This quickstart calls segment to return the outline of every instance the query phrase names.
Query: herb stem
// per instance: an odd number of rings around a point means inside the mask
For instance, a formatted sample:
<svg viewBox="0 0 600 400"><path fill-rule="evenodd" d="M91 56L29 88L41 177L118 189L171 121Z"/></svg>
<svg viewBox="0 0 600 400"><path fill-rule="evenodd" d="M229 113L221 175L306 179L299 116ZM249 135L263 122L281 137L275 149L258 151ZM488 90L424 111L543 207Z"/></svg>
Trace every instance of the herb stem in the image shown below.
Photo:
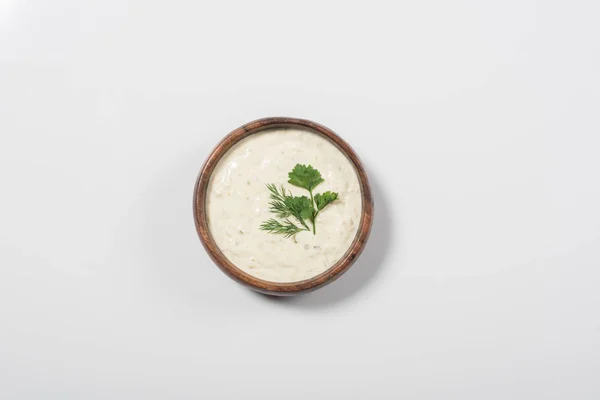
<svg viewBox="0 0 600 400"><path fill-rule="evenodd" d="M315 210L312 217L313 233L313 235L316 235L316 216L318 212L314 201L312 189L309 189L310 197L313 208Z"/></svg>

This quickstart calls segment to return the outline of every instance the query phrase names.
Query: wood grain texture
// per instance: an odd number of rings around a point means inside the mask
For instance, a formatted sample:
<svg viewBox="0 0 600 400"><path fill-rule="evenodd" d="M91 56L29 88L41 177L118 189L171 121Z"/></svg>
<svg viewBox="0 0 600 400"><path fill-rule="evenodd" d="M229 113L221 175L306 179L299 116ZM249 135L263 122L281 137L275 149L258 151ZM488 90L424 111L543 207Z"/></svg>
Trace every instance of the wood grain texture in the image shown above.
<svg viewBox="0 0 600 400"><path fill-rule="evenodd" d="M270 295L283 296L289 296L312 291L332 282L346 272L361 254L369 237L372 224L374 206L371 191L366 173L358 157L352 148L347 143L331 130L317 123L307 120L282 117L274 117L261 119L251 122L229 133L216 147L211 153L200 171L194 191L193 209L196 228L202 244L211 258L222 271L237 282L259 292ZM212 237L208 224L205 205L210 178L219 160L235 143L248 136L260 131L283 127L304 128L324 136L334 143L351 161L355 166L360 182L362 198L362 209L359 227L356 235L348 250L334 265L324 272L312 278L296 282L284 283L271 282L259 279L242 271L229 261L220 250Z"/></svg>

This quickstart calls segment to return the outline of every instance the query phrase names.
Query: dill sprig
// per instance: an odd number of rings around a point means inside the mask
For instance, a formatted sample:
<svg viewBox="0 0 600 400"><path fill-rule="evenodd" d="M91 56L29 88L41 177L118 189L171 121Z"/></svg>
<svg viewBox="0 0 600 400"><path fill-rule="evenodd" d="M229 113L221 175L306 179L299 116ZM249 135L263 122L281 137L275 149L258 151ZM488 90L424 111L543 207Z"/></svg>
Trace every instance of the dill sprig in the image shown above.
<svg viewBox="0 0 600 400"><path fill-rule="evenodd" d="M270 219L260 224L260 229L266 231L270 233L279 234L283 234L286 238L290 237L303 230L308 230L297 226L288 219L285 219L283 223L274 219Z"/></svg>
<svg viewBox="0 0 600 400"><path fill-rule="evenodd" d="M269 204L270 206L270 211L276 214L277 217L282 218L286 218L291 215L290 211L286 204L286 197L291 196L291 192L288 196L282 184L281 189L281 194L276 185L272 184L267 184L267 189L271 192L270 197L271 200Z"/></svg>

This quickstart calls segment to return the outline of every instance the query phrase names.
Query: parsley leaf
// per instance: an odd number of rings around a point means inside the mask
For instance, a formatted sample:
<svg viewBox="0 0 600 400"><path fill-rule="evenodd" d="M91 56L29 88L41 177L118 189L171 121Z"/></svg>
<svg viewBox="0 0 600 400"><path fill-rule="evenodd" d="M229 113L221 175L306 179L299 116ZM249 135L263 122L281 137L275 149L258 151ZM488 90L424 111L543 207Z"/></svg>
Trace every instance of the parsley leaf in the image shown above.
<svg viewBox="0 0 600 400"><path fill-rule="evenodd" d="M319 211L323 209L323 208L338 198L338 194L334 192L327 191L322 194L316 194L314 197L315 202L317 210Z"/></svg>
<svg viewBox="0 0 600 400"><path fill-rule="evenodd" d="M311 165L307 166L305 165L297 164L293 169L288 175L289 178L288 183L311 191L319 184L324 181L321 176L320 172L312 167Z"/></svg>
<svg viewBox="0 0 600 400"><path fill-rule="evenodd" d="M307 219L311 220L313 213L313 206L311 201L308 197L304 196L294 197L289 196L286 199L285 203L289 210L291 215L293 215L304 227L309 229L304 220Z"/></svg>

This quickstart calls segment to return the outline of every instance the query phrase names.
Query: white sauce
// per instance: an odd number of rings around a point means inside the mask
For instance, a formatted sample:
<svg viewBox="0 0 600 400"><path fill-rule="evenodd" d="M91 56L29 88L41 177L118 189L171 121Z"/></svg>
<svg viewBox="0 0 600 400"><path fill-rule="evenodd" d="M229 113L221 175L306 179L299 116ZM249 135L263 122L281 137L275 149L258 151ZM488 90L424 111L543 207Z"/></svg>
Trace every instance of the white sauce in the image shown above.
<svg viewBox="0 0 600 400"><path fill-rule="evenodd" d="M321 135L304 130L290 128L265 131L251 135L237 143L222 157L213 173L209 183L207 199L207 213L210 231L216 243L226 257L241 270L260 279L276 282L293 282L311 278L325 271L336 263L347 250L356 235L361 214L362 202L359 179L352 163L334 144ZM313 192L318 194L328 190L338 192L339 198L321 211L317 217L317 231L315 236L312 232L303 231L290 238L258 230L261 223L274 216L269 210L269 192L265 185L269 183L283 185L295 195L308 195L308 191L287 183L289 173L297 163L311 165L320 171L324 182L318 185Z"/></svg>

